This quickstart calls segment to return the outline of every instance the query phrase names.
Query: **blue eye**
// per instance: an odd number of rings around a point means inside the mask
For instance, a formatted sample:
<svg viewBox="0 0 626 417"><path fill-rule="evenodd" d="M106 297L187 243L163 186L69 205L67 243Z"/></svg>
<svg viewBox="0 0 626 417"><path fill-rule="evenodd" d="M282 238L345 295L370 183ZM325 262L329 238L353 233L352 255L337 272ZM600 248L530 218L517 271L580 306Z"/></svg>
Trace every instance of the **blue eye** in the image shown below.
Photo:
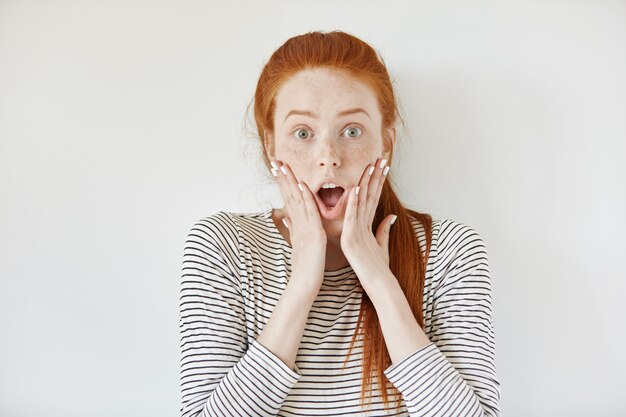
<svg viewBox="0 0 626 417"><path fill-rule="evenodd" d="M294 132L296 138L301 139L308 139L310 136L310 134L308 130L303 129L299 129Z"/></svg>
<svg viewBox="0 0 626 417"><path fill-rule="evenodd" d="M362 132L360 128L356 127L351 127L343 131L348 133L348 137L354 138L359 136Z"/></svg>

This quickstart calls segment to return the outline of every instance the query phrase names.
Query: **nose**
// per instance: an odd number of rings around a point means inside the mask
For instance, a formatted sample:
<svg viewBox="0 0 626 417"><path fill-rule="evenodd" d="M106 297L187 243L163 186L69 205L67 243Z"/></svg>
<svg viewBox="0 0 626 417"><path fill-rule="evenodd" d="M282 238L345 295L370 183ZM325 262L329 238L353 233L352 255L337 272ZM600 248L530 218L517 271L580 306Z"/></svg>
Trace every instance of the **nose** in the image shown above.
<svg viewBox="0 0 626 417"><path fill-rule="evenodd" d="M337 146L331 139L325 142L318 156L318 165L321 167L331 167L338 168L341 164L341 158L340 154L336 148Z"/></svg>

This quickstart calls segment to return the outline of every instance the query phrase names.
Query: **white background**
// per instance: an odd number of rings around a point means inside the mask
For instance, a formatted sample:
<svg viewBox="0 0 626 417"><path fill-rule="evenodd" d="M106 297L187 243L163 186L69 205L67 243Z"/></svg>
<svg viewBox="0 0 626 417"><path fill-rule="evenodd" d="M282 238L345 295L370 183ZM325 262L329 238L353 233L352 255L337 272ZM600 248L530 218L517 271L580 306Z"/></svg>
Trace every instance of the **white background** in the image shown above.
<svg viewBox="0 0 626 417"><path fill-rule="evenodd" d="M260 71L270 54L291 36L313 30L341 29L360 37L381 52L392 76L408 128L399 132L400 145L390 175L406 205L439 218L452 218L476 228L487 244L493 283L497 370L501 385L504 416L626 416L625 236L626 232L626 2L592 1L258 1L0 1L0 416L174 416L179 410L178 292L185 235L196 220L220 210L257 211L281 204L270 174L262 167L252 116L244 123Z"/></svg>

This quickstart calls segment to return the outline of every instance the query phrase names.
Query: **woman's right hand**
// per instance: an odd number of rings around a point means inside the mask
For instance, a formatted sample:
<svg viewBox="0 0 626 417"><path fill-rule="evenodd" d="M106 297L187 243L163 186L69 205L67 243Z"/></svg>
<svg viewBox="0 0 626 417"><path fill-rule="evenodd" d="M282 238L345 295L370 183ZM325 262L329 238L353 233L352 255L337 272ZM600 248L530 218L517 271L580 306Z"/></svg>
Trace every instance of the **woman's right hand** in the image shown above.
<svg viewBox="0 0 626 417"><path fill-rule="evenodd" d="M277 160L272 162L272 171L279 186L284 203L287 216L283 218L283 222L288 229L292 250L292 277L307 277L308 282L300 285L312 285L309 289L317 294L322 283L324 276L327 237L315 199L314 195L305 182L299 183L289 165Z"/></svg>

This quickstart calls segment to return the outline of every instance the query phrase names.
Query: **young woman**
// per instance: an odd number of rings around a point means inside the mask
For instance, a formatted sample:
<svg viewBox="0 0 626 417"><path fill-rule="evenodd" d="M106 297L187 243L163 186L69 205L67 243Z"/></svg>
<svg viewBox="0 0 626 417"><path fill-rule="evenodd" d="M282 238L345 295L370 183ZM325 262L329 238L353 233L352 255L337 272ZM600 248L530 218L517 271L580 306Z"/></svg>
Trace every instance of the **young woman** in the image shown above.
<svg viewBox="0 0 626 417"><path fill-rule="evenodd" d="M431 216L405 208L394 193L389 178L395 143L396 101L388 72L374 49L353 35L337 31L307 33L290 39L274 52L260 75L254 99L254 113L265 162L280 190L285 206L254 213L219 212L199 220L189 232L184 250L180 304L182 416L386 416L500 416L500 388L495 369L495 342L491 311L491 286L486 248L479 234L470 227L450 219L433 221Z"/></svg>

